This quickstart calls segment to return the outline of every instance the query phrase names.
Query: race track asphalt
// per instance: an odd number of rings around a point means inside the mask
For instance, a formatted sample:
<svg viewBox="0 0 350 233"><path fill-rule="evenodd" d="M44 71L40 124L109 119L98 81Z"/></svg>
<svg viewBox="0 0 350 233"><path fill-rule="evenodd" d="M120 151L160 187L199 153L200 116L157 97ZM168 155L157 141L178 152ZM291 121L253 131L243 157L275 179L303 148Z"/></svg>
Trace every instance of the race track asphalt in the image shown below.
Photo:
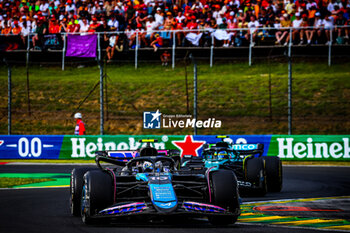
<svg viewBox="0 0 350 233"><path fill-rule="evenodd" d="M91 226L84 225L79 218L71 216L69 212L69 188L44 188L42 189L16 189L0 190L0 232L22 232L49 233L60 232L64 233L77 232L100 232L107 233L126 232L130 233L149 232L174 232L178 233L183 232L199 233L213 232L217 233L226 232L268 232L272 233L287 232L299 233L308 232L327 232L323 231L304 228L296 228L275 226L254 224L247 224L239 223L225 227L215 227L211 225L206 221L202 219L196 219L192 221L171 223L128 222ZM284 186L281 193L268 193L265 197L259 198L243 198L243 202L254 201L288 199L342 196L346 196L350 195L350 167L289 167L284 167ZM64 165L2 165L0 168L0 173L69 173L74 166Z"/></svg>

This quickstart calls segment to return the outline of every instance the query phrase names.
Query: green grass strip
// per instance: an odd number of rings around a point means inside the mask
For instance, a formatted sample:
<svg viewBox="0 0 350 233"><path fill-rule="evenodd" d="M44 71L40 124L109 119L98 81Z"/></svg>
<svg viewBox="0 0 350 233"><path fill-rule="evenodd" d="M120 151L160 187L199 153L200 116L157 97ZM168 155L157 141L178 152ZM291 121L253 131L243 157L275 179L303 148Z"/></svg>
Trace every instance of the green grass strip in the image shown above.
<svg viewBox="0 0 350 233"><path fill-rule="evenodd" d="M38 180L42 179L41 180L40 182L25 183L17 184L10 187L14 188L25 188L46 187L64 187L69 186L70 182L70 174L64 173L0 173L0 178L4 178L18 180L25 179Z"/></svg>
<svg viewBox="0 0 350 233"><path fill-rule="evenodd" d="M12 178L5 177L1 177L0 180L0 188L11 188L15 186L20 186L30 184L45 182L54 181L53 179L43 178L16 178L12 177Z"/></svg>

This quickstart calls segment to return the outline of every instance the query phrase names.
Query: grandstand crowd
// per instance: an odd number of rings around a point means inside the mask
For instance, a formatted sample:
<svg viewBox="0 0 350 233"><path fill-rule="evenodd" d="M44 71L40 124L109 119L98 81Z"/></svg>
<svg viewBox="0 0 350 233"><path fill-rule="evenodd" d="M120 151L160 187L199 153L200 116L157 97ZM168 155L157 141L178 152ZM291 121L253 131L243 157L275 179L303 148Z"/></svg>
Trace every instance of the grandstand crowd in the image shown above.
<svg viewBox="0 0 350 233"><path fill-rule="evenodd" d="M253 43L269 40L276 44L285 45L289 43L298 44L329 44L331 40L331 30L334 43L343 44L348 42L350 28L338 26L350 25L350 0L288 0L284 2L280 0L97 0L22 0L18 1L0 0L0 24L2 36L11 35L18 35L21 39L22 46L27 43L26 37L31 33L35 33L31 39L31 47L35 49L41 49L43 35L64 33L79 33L84 35L95 32L107 32L120 31L124 34L106 34L101 37L110 51L114 51L114 48L120 49L124 46L135 47L136 43L139 47L153 47L155 51L160 47L172 44L174 35L176 46L210 46L213 41L215 46L240 46L244 43ZM289 31L289 27L293 28L291 37ZM178 30L173 33L166 32L168 30Z"/></svg>

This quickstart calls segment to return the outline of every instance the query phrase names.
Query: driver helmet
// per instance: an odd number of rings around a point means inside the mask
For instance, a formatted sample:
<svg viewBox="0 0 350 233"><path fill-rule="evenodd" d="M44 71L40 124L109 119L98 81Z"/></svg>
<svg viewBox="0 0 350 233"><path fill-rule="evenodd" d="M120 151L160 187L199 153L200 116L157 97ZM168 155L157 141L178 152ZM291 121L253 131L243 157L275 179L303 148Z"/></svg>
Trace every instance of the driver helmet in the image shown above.
<svg viewBox="0 0 350 233"><path fill-rule="evenodd" d="M230 145L233 144L233 140L230 138L225 138L222 140Z"/></svg>
<svg viewBox="0 0 350 233"><path fill-rule="evenodd" d="M143 171L146 172L152 172L153 170L153 164L151 162L145 161L143 164Z"/></svg>
<svg viewBox="0 0 350 233"><path fill-rule="evenodd" d="M155 171L158 172L162 172L163 170L163 165L161 161L157 161L155 164Z"/></svg>
<svg viewBox="0 0 350 233"><path fill-rule="evenodd" d="M220 151L219 153L218 151L217 158L218 160L222 160L230 158L229 157L226 151Z"/></svg>

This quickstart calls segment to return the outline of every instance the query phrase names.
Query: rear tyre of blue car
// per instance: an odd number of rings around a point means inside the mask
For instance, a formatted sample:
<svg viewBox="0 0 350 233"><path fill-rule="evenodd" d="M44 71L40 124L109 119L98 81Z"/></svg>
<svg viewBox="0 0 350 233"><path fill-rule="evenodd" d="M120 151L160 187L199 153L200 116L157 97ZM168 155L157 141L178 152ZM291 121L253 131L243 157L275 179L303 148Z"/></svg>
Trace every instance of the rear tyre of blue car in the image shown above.
<svg viewBox="0 0 350 233"><path fill-rule="evenodd" d="M240 209L239 198L238 190L237 179L235 175L232 171L228 170L219 170L212 172L210 178L212 201L211 203L226 209L234 213ZM212 216L208 218L211 224L216 225L226 225L236 223L238 215L236 216Z"/></svg>
<svg viewBox="0 0 350 233"><path fill-rule="evenodd" d="M84 184L82 190L81 209L81 213L82 221L86 224L92 224L96 223L95 219L92 217L100 211L105 208L113 204L113 197L114 193L113 180L110 174L99 170L94 170L96 171L91 171L87 172L84 176Z"/></svg>
<svg viewBox="0 0 350 233"><path fill-rule="evenodd" d="M266 169L267 187L269 192L280 192L282 188L282 179L283 181L282 172L282 163L279 157L273 156L266 156L264 157Z"/></svg>
<svg viewBox="0 0 350 233"><path fill-rule="evenodd" d="M71 173L70 184L70 210L72 215L76 216L80 216L81 214L81 209L80 211L81 203L81 194L83 186L83 177L86 172L90 170L94 170L97 168L81 167L79 168L74 168Z"/></svg>

